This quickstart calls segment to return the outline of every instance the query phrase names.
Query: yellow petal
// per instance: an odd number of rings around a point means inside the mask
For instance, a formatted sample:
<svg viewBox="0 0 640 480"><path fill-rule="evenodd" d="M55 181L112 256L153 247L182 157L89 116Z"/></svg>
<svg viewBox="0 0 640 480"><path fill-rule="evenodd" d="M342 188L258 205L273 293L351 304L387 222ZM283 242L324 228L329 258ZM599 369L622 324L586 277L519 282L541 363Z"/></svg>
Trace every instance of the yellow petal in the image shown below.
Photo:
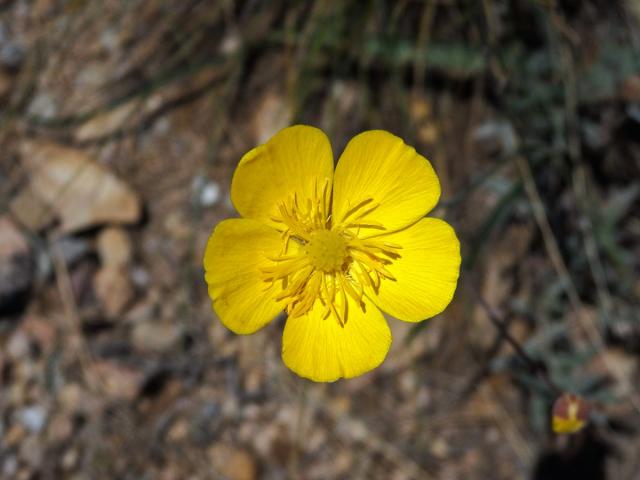
<svg viewBox="0 0 640 480"><path fill-rule="evenodd" d="M327 199L328 205L333 174L333 156L330 144L325 134L317 128L301 125L297 125L281 130L265 144L252 149L242 158L234 174L231 189L231 200L238 211L243 217L256 219L271 224L271 217L278 215L278 207L284 202L296 195L301 202L313 198L315 191L321 191L325 184L328 186Z"/></svg>
<svg viewBox="0 0 640 480"><path fill-rule="evenodd" d="M285 364L293 371L301 376L317 382L331 382L342 377L349 378L363 374L380 365L386 356L391 344L391 333L386 321L379 310L365 299L366 313L349 297L347 320L343 328L333 316L323 317L324 307L318 300L310 311L300 317L288 318L284 329L282 349L282 357Z"/></svg>
<svg viewBox="0 0 640 480"><path fill-rule="evenodd" d="M562 418L553 416L552 421L552 428L555 433L560 434L571 434L575 433L579 431L586 426L586 422L584 420L576 418Z"/></svg>
<svg viewBox="0 0 640 480"><path fill-rule="evenodd" d="M552 428L555 433L560 434L570 434L575 433L581 430L586 426L590 416L590 404L582 397L573 393L564 393L555 400L552 410Z"/></svg>
<svg viewBox="0 0 640 480"><path fill-rule="evenodd" d="M439 181L429 161L404 143L402 139L385 131L375 130L361 133L352 139L341 156L335 171L333 195L333 224L364 223L382 224L387 232L393 232L412 224L425 215L436 205L440 196L440 186ZM361 230L360 237L364 237L382 233L378 226L367 230ZM358 214L364 213L374 207L376 207L362 219L356 219ZM354 208L363 205L354 212Z"/></svg>
<svg viewBox="0 0 640 480"><path fill-rule="evenodd" d="M242 334L250 334L261 328L278 315L283 309L283 304L274 300L277 290L275 285L270 286L261 279L259 269L269 265L267 258L277 255L282 245L280 234L274 229L254 220L246 219L229 219L218 224L208 241L204 257L205 279L208 285L208 290L215 311L224 325L235 333Z"/></svg>
<svg viewBox="0 0 640 480"><path fill-rule="evenodd" d="M378 237L380 241L384 241L401 246L397 252L401 256L386 267L396 280L383 279L377 293L371 288L366 289L367 294L379 308L401 320L415 322L429 318L443 311L452 299L457 284L461 259L459 242L452 227L442 220L434 218L424 218L414 225L398 232Z"/></svg>

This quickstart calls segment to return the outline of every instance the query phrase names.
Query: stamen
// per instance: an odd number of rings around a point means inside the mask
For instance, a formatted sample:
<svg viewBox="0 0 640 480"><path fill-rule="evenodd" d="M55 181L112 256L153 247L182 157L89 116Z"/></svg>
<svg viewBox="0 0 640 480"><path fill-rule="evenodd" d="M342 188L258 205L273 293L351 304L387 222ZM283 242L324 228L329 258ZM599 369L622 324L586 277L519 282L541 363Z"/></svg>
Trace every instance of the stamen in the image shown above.
<svg viewBox="0 0 640 480"><path fill-rule="evenodd" d="M364 304L362 301L363 292L362 288L359 284L358 292L354 287L349 278L348 278L343 274L340 275L341 284L343 288L350 297L355 300L362 310L364 311Z"/></svg>
<svg viewBox="0 0 640 480"><path fill-rule="evenodd" d="M341 327L344 327L344 324L340 317L336 308L335 295L335 277L331 277L325 274L325 292L328 290L327 283L331 284L331 289L328 295L324 300L326 306L333 315L338 322Z"/></svg>
<svg viewBox="0 0 640 480"><path fill-rule="evenodd" d="M376 209L378 208L379 204L380 203L374 203L371 207L363 212L361 212L354 218L357 220L364 218L366 216L371 213Z"/></svg>
<svg viewBox="0 0 640 480"><path fill-rule="evenodd" d="M373 200L372 198L368 198L364 200L357 204L345 213L341 220L343 222L360 209L366 205L372 202Z"/></svg>
<svg viewBox="0 0 640 480"><path fill-rule="evenodd" d="M325 219L325 227L330 220L331 215L328 215L327 209L329 205L328 195L330 183L329 185L329 179L325 178L325 180L322 189L322 200L321 204L322 206L322 218Z"/></svg>
<svg viewBox="0 0 640 480"><path fill-rule="evenodd" d="M343 328L346 324L348 319L348 303L346 294L344 288L345 287L341 284L342 289L341 287L339 290L342 303L343 307L342 314L342 318L338 318L338 320Z"/></svg>
<svg viewBox="0 0 640 480"><path fill-rule="evenodd" d="M400 257L401 246L376 237L362 240L358 238L360 229L385 229L384 224L365 218L380 206L370 198L364 199L349 209L338 224L333 225L330 210L330 180L326 178L313 184L311 198L302 197L294 191L289 199L278 206L276 215L271 218L281 233L282 247L279 255L266 257L270 264L260 270L262 278L269 289L277 283L280 289L275 298L284 303L286 312L292 317L304 315L314 307L316 300L320 301L322 311L321 318L326 319L331 315L342 328L348 323L349 301L354 302L365 312L364 293L366 287L378 291L383 280L396 280L387 267ZM297 243L292 249L291 240Z"/></svg>
<svg viewBox="0 0 640 480"><path fill-rule="evenodd" d="M386 229L381 223L373 221L367 221L367 223L350 223L346 225L342 226L345 228L368 228L385 230Z"/></svg>

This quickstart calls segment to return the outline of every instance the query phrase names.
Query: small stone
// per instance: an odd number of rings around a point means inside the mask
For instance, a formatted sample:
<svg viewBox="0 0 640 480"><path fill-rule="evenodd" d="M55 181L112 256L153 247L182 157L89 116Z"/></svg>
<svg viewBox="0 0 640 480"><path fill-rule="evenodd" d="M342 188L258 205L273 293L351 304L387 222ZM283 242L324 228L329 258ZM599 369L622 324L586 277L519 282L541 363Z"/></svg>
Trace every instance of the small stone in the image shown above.
<svg viewBox="0 0 640 480"><path fill-rule="evenodd" d="M171 441L178 442L182 441L186 439L189 433L189 425L187 421L183 419L181 419L173 423L166 437Z"/></svg>
<svg viewBox="0 0 640 480"><path fill-rule="evenodd" d="M244 388L248 395L257 394L262 390L265 382L265 371L260 368L252 368L247 374L244 381Z"/></svg>
<svg viewBox="0 0 640 480"><path fill-rule="evenodd" d="M121 314L134 298L134 291L132 283L127 271L125 268L107 266L99 270L94 277L94 286L96 294L105 312L108 317L115 317Z"/></svg>
<svg viewBox="0 0 640 480"><path fill-rule="evenodd" d="M260 429L256 433L251 440L251 447L264 459L269 459L272 455L275 445L278 441L281 433L281 429L277 424L271 423Z"/></svg>
<svg viewBox="0 0 640 480"><path fill-rule="evenodd" d="M117 31L113 29L108 29L103 31L100 35L100 43L103 48L108 51L112 52L117 49L120 45L120 37Z"/></svg>
<svg viewBox="0 0 640 480"><path fill-rule="evenodd" d="M43 230L54 222L55 216L52 209L28 186L18 192L11 201L9 207L11 212L20 223L31 232L39 232Z"/></svg>
<svg viewBox="0 0 640 480"><path fill-rule="evenodd" d="M16 413L17 420L29 431L33 433L39 433L45 425L47 414L44 408L36 405L37 406L26 407L19 410Z"/></svg>
<svg viewBox="0 0 640 480"><path fill-rule="evenodd" d="M44 453L42 444L37 436L29 436L20 443L19 450L19 455L20 459L32 468L36 468L41 465Z"/></svg>
<svg viewBox="0 0 640 480"><path fill-rule="evenodd" d="M256 479L258 470L254 459L246 450L239 450L226 446L217 444L209 449L209 455L213 464L215 469L222 475L230 480L252 480Z"/></svg>
<svg viewBox="0 0 640 480"><path fill-rule="evenodd" d="M14 423L8 430L5 435L3 441L5 448L11 448L21 443L25 437L27 432L23 425L18 423Z"/></svg>
<svg viewBox="0 0 640 480"><path fill-rule="evenodd" d="M32 116L39 117L43 120L49 120L54 118L58 112L58 105L55 99L47 92L38 92L32 99L27 109L29 115Z"/></svg>
<svg viewBox="0 0 640 480"><path fill-rule="evenodd" d="M146 290L149 286L151 282L150 276L147 270L141 266L135 265L131 270L131 278L134 285L141 290Z"/></svg>
<svg viewBox="0 0 640 480"><path fill-rule="evenodd" d="M189 238L192 232L192 229L184 215L178 212L172 212L167 215L164 221L164 227L171 236L172 237L177 240L185 240Z"/></svg>
<svg viewBox="0 0 640 480"><path fill-rule="evenodd" d="M124 267L130 263L132 258L132 245L128 234L124 229L116 227L110 227L101 231L97 239L97 251L103 266Z"/></svg>
<svg viewBox="0 0 640 480"><path fill-rule="evenodd" d="M58 413L53 417L49 423L47 432L48 442L58 443L63 442L69 439L73 432L73 423L71 420L70 416L64 413Z"/></svg>
<svg viewBox="0 0 640 480"><path fill-rule="evenodd" d="M200 206L205 207L210 207L217 203L221 197L221 191L219 185L213 181L209 181L204 175L198 175L193 179L191 187L192 189L193 201Z"/></svg>
<svg viewBox="0 0 640 480"><path fill-rule="evenodd" d="M219 48L221 53L225 55L230 55L234 53L238 50L241 45L241 37L236 31L232 30L226 34L222 40Z"/></svg>
<svg viewBox="0 0 640 480"><path fill-rule="evenodd" d="M14 331L9 340L6 346L6 351L10 359L17 360L24 358L28 356L30 352L30 348L29 341L28 337L23 330L19 329Z"/></svg>
<svg viewBox="0 0 640 480"><path fill-rule="evenodd" d="M218 184L214 182L211 182L206 184L203 188L200 193L200 202L202 206L207 207L212 206L217 203L220 198L220 188Z"/></svg>
<svg viewBox="0 0 640 480"><path fill-rule="evenodd" d="M67 450L62 458L62 467L68 471L73 469L77 464L79 457L78 451L74 448Z"/></svg>
<svg viewBox="0 0 640 480"><path fill-rule="evenodd" d="M107 360L100 360L93 363L90 368L97 384L105 394L112 398L120 400L131 400L137 397L145 377L142 372L132 368Z"/></svg>
<svg viewBox="0 0 640 480"><path fill-rule="evenodd" d="M79 408L83 402L83 391L79 384L75 383L67 383L61 390L58 396L58 399L61 409L70 413L75 413Z"/></svg>
<svg viewBox="0 0 640 480"><path fill-rule="evenodd" d="M351 470L354 462L354 457L353 452L348 449L341 449L336 456L332 466L332 474L337 477L348 476L349 471Z"/></svg>
<svg viewBox="0 0 640 480"><path fill-rule="evenodd" d="M443 459L447 457L450 451L450 446L443 438L437 437L431 442L430 449L432 455L439 459Z"/></svg>
<svg viewBox="0 0 640 480"><path fill-rule="evenodd" d="M136 324L133 328L132 337L134 345L138 350L145 352L161 352L173 349L182 341L183 331L181 327L173 322L163 322L145 321Z"/></svg>

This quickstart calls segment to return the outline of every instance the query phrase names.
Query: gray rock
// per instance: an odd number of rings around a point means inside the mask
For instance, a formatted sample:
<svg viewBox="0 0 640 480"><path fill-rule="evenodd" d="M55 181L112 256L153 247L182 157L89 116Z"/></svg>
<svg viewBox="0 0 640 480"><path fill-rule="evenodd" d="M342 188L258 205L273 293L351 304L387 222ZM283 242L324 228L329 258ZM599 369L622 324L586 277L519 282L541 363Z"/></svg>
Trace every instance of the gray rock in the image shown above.
<svg viewBox="0 0 640 480"><path fill-rule="evenodd" d="M47 414L44 408L38 405L34 405L34 406L22 408L16 412L16 416L19 422L28 430L33 433L39 433L43 428L45 426Z"/></svg>

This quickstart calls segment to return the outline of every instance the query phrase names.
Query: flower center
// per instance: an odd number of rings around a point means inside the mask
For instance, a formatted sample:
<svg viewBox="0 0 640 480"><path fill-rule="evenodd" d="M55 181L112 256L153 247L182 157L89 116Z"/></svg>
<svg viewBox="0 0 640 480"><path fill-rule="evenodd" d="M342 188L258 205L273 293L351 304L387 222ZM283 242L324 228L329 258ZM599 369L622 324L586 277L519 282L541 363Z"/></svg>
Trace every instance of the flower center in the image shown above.
<svg viewBox="0 0 640 480"><path fill-rule="evenodd" d="M306 245L306 252L313 267L326 273L341 270L345 262L347 255L347 244L344 237L336 232L328 230L319 230L311 233L309 241Z"/></svg>
<svg viewBox="0 0 640 480"><path fill-rule="evenodd" d="M261 276L270 288L275 285L280 289L275 299L284 302L287 314L294 318L308 312L318 299L324 309L323 318L333 316L342 327L348 320L348 307L349 299L364 311L363 295L366 287L377 293L383 280L396 281L387 267L400 257L401 246L387 242L384 237L359 239L360 232L370 229L383 232L385 227L369 218L369 214L377 209L378 205L370 198L357 203L341 218L332 218L329 207L330 185L327 180L314 186L312 198L303 200L294 195L279 206L278 215L271 218L279 227L283 241L282 249L277 256L268 258L273 262L269 267L261 268Z"/></svg>

